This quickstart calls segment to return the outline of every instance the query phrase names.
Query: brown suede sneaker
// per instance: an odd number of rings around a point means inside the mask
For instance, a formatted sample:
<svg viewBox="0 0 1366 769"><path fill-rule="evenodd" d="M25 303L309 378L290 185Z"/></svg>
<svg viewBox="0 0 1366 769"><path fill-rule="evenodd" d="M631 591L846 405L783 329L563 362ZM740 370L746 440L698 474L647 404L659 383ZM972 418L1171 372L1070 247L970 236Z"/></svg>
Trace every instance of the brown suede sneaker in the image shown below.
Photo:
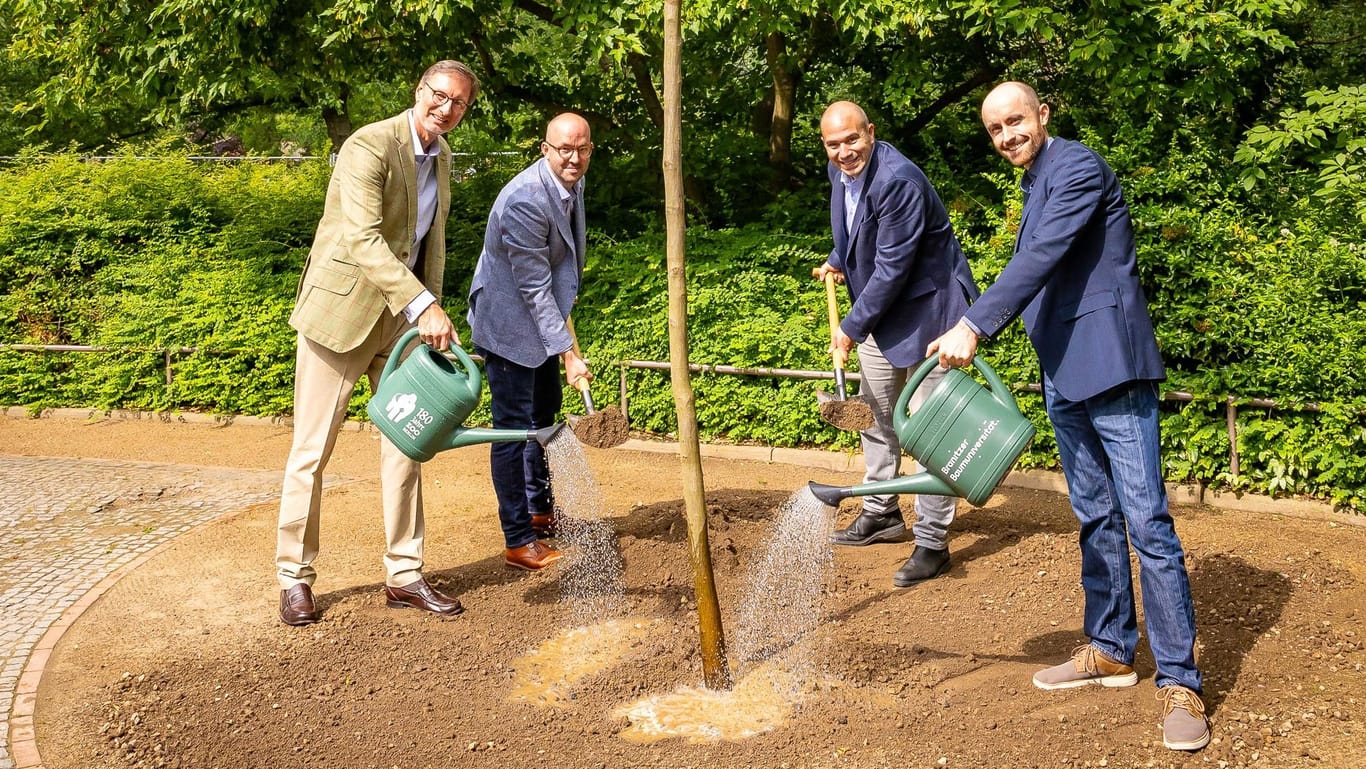
<svg viewBox="0 0 1366 769"><path fill-rule="evenodd" d="M1172 750L1194 751L1205 747L1210 739L1210 730L1203 703L1197 693L1185 687L1173 685L1158 690L1155 697L1163 703L1161 729L1162 727L1164 745Z"/></svg>
<svg viewBox="0 0 1366 769"><path fill-rule="evenodd" d="M1074 688L1090 684L1097 684L1111 688L1132 686L1137 683L1138 677L1131 666L1110 659L1087 643L1077 647L1068 661L1038 672L1032 677L1035 687L1046 690Z"/></svg>

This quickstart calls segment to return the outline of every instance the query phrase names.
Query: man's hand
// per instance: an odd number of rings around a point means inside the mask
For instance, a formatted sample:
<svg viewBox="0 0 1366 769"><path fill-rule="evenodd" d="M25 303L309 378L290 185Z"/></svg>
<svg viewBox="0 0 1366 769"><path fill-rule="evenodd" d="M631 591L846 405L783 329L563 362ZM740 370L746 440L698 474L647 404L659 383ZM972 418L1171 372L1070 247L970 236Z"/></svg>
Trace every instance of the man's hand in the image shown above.
<svg viewBox="0 0 1366 769"><path fill-rule="evenodd" d="M417 326L421 340L436 350L443 351L449 348L453 344L460 345L460 340L449 318L438 303L432 303L418 317Z"/></svg>
<svg viewBox="0 0 1366 769"><path fill-rule="evenodd" d="M562 354L562 360L565 372L566 382L571 386L575 386L575 382L580 378L586 378L590 383L594 378L589 370L586 362L577 352L571 350Z"/></svg>
<svg viewBox="0 0 1366 769"><path fill-rule="evenodd" d="M836 283L841 284L845 283L845 277L843 272L833 267L827 261L818 267L812 269L812 275L815 280L823 282L827 273L832 274Z"/></svg>
<svg viewBox="0 0 1366 769"><path fill-rule="evenodd" d="M977 347L978 335L961 319L954 327L927 346L926 357L932 356L938 353L940 366L947 368L970 366Z"/></svg>
<svg viewBox="0 0 1366 769"><path fill-rule="evenodd" d="M852 338L847 335L837 326L833 331L831 340L830 351L841 368L847 362L854 344Z"/></svg>

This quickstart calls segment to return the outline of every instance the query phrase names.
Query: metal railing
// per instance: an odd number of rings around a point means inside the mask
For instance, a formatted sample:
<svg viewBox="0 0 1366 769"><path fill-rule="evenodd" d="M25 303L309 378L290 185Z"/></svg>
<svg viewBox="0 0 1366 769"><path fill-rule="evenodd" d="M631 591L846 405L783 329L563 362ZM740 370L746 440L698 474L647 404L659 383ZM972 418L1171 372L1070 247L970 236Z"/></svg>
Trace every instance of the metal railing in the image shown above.
<svg viewBox="0 0 1366 769"><path fill-rule="evenodd" d="M163 360L165 385L170 386L173 381L173 361L175 356L202 352L198 347L126 347L67 345L0 344L0 351L62 353L161 353ZM756 367L745 367L711 364L688 364L690 373L813 380L829 380L834 378L833 371ZM1237 421L1239 406L1260 409L1285 408L1273 399L1255 397L1247 398L1230 395L1224 398L1227 436L1229 440L1229 469L1231 477L1236 481L1240 473L1240 460L1237 449L1238 430ZM627 359L618 363L620 408L628 424L630 398L627 375L628 370L670 371L671 363L664 361ZM1190 403L1199 400L1195 394L1180 391L1166 391L1161 396L1165 401ZM1040 394L1043 388L1037 383L1018 383L1011 386L1018 391ZM1320 403L1294 403L1294 411L1322 412ZM233 353L250 351L204 348L204 353ZM861 375L852 372L847 374L847 380L861 382ZM482 362L482 357L471 353L471 359Z"/></svg>

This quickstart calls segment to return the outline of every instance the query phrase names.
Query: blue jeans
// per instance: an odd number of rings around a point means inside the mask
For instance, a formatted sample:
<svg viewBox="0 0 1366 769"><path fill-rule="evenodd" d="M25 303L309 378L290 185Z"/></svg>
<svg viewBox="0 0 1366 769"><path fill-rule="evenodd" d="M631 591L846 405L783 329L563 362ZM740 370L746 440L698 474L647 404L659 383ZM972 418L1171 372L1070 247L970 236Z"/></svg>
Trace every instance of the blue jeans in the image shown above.
<svg viewBox="0 0 1366 769"><path fill-rule="evenodd" d="M1182 548L1169 513L1161 467L1156 385L1147 381L1129 382L1081 402L1063 399L1045 375L1044 392L1048 416L1053 425L1072 506L1080 522L1081 574L1085 597L1084 629L1094 647L1116 661L1132 664L1138 637L1128 545L1138 554L1146 630L1157 669L1155 684L1159 687L1175 684L1200 692L1202 680L1194 658L1195 628L1193 603Z"/></svg>
<svg viewBox="0 0 1366 769"><path fill-rule="evenodd" d="M553 511L553 497L548 468L543 447L535 441L520 442L496 442L491 444L491 476L498 503L498 513L507 548L517 548L537 539L531 524L531 514ZM562 404L563 394L558 357L550 357L538 367L528 368L481 349L485 364L485 374L490 392L493 427L500 429L538 429L553 424Z"/></svg>

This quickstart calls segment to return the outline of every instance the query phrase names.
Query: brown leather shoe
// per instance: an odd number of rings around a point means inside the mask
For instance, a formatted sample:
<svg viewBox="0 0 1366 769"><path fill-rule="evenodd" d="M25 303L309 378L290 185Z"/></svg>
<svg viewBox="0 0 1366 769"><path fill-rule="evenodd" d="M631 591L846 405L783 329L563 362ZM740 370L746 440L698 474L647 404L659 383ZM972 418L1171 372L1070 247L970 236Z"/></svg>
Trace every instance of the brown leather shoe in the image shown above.
<svg viewBox="0 0 1366 769"><path fill-rule="evenodd" d="M533 530L539 538L550 537L555 536L557 525L556 513L553 511L545 513L533 513L531 516L531 523Z"/></svg>
<svg viewBox="0 0 1366 769"><path fill-rule="evenodd" d="M431 587L422 577L418 580L403 587L385 587L386 605L391 608L400 608L411 607L448 617L457 615L463 612L463 606L456 598L444 595Z"/></svg>
<svg viewBox="0 0 1366 769"><path fill-rule="evenodd" d="M505 561L508 566L530 571L536 571L544 568L563 556L562 552L537 540L526 545L516 548L505 549Z"/></svg>
<svg viewBox="0 0 1366 769"><path fill-rule="evenodd" d="M280 620L285 624L293 626L302 626L317 622L321 617L316 607L310 586L302 582L287 589L281 590L280 596L279 611Z"/></svg>

